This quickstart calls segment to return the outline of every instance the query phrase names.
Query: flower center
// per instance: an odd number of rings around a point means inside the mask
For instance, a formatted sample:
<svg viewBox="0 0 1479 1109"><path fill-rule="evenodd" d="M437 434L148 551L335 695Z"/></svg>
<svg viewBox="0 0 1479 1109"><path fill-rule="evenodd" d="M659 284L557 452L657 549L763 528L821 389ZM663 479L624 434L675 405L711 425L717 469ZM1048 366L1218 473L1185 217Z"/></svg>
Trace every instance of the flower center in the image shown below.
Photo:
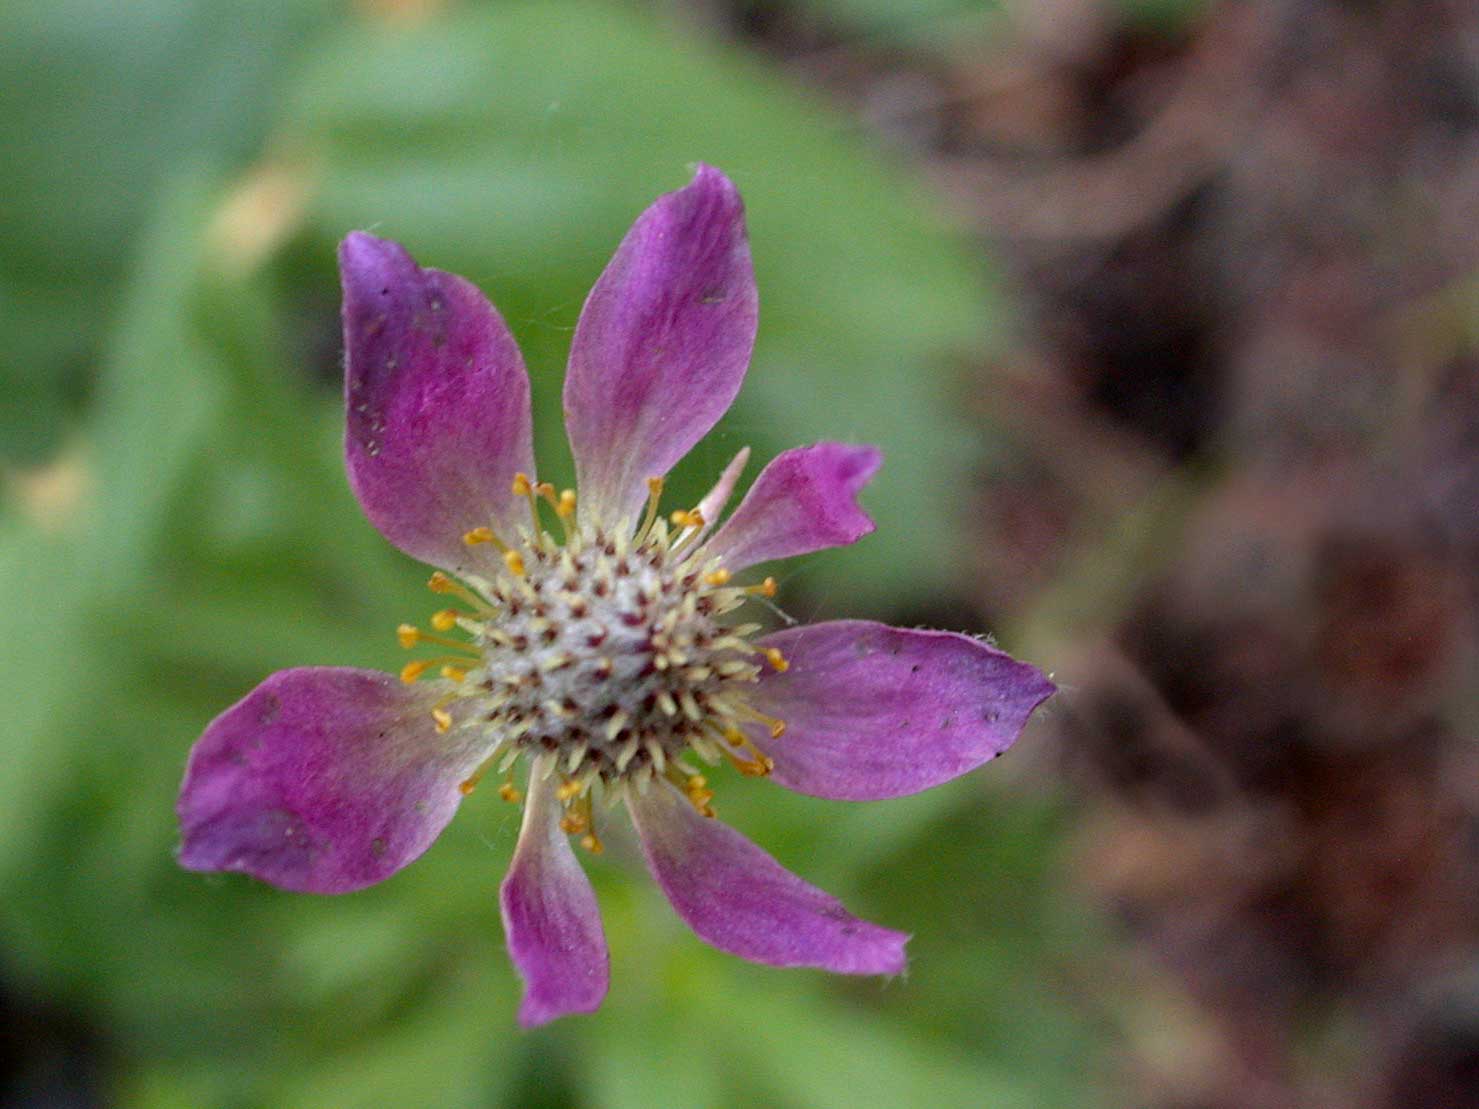
<svg viewBox="0 0 1479 1109"><path fill-rule="evenodd" d="M467 543L493 543L502 551L505 572L471 590L438 573L429 584L434 591L461 595L476 611L442 610L431 621L437 631L463 630L471 637L467 644L402 625L402 645L435 642L469 655L411 662L401 672L411 682L437 663L452 684L433 712L438 731L473 729L484 732L492 752L480 771L462 784L469 793L492 764L509 773L521 754L552 756L542 763L561 775L567 832L590 832L590 787L646 789L656 774L678 783L698 810L712 816L705 780L680 761L689 749L711 765L726 757L744 773L763 776L772 764L745 734L745 726L762 725L777 737L785 725L750 708L746 695L766 664L782 670L788 665L779 652L749 642L759 624L729 625L724 618L752 597L774 595L774 581L740 588L702 547L705 523L696 511L673 513L670 521L656 516L661 483L653 480L647 516L634 535L579 528L573 521L574 495L518 477L514 489L530 496L532 529L520 531L518 545L508 544L483 527L467 534ZM561 544L539 526L539 501L551 505L566 532ZM510 777L500 792L518 798ZM586 846L599 849L593 834L586 834Z"/></svg>

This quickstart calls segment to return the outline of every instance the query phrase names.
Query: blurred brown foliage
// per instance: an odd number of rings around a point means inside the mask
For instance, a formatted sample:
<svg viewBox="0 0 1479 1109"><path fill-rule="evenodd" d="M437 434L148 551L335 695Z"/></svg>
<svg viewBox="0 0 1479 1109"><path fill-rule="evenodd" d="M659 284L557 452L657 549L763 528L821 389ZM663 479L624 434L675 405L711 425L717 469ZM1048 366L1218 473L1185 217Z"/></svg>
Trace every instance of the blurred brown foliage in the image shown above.
<svg viewBox="0 0 1479 1109"><path fill-rule="evenodd" d="M1458 2L1294 0L1214 5L1178 26L1143 22L1097 0L1053 0L1011 8L1015 30L1001 39L858 47L785 6L759 5L733 16L733 27L851 105L929 169L984 239L1005 255L1032 322L1002 363L982 368L967 400L1019 448L983 472L977 500L979 609L1044 636L1067 691L1060 706L1061 753L1080 806L1077 880L1117 913L1130 948L1124 966L1088 969L1090 1000L1119 1024L1122 1066L1107 1080L1126 1104L1209 1107L1479 1105L1479 756L1474 743L1479 529L1479 7Z"/></svg>

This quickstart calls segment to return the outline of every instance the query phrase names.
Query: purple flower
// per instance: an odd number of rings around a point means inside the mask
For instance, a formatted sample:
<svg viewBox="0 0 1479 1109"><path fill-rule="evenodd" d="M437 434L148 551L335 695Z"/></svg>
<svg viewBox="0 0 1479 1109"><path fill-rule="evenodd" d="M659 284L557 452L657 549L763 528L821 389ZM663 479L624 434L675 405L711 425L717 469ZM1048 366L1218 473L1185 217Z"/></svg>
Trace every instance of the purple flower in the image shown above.
<svg viewBox="0 0 1479 1109"><path fill-rule="evenodd" d="M651 871L679 915L707 942L752 961L867 975L903 971L905 935L860 920L712 816L710 783L690 762L723 763L814 797L861 800L907 795L955 777L1004 751L1054 686L1038 671L969 636L839 620L764 634L743 615L747 603L775 594L774 580L738 584L752 565L853 542L874 529L855 497L882 462L876 448L828 442L784 452L761 472L736 510L716 527L749 453L743 449L695 508L659 513L663 476L717 421L738 392L757 332L757 298L739 194L719 171L701 166L688 187L662 197L638 219L587 300L574 336L563 401L581 497L534 480L528 379L518 348L498 313L469 281L417 265L401 246L357 231L341 244L349 479L368 517L394 545L439 568L429 587L457 601L431 618L432 631L402 625L403 646L436 645L440 655L409 662L399 677L339 667L279 671L211 723L193 750L178 805L185 868L244 872L286 889L338 894L385 879L425 851L485 773L503 775L502 796L518 801L517 763L527 763L523 825L500 898L509 949L527 987L519 1018L526 1027L598 1007L608 988L608 957L597 903L568 837L599 853L594 800L625 801Z"/></svg>

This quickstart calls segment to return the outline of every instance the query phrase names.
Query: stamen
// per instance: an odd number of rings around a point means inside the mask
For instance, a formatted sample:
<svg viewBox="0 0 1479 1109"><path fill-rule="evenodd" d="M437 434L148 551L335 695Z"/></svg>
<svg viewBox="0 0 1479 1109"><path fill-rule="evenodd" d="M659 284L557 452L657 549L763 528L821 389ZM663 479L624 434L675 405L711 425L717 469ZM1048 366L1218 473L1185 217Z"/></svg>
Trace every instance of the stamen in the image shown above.
<svg viewBox="0 0 1479 1109"><path fill-rule="evenodd" d="M705 521L701 513L697 509L673 511L669 518L674 526L685 528L697 528L702 527Z"/></svg>
<svg viewBox="0 0 1479 1109"><path fill-rule="evenodd" d="M556 791L556 798L562 802L568 802L581 794L581 786L577 781L567 779L560 784Z"/></svg>
<svg viewBox="0 0 1479 1109"><path fill-rule="evenodd" d="M789 662L779 649L772 647L762 649L762 653L772 668L778 672L784 672L789 669Z"/></svg>
<svg viewBox="0 0 1479 1109"><path fill-rule="evenodd" d="M433 592L440 594L452 594L461 598L486 615L495 611L493 606L473 592L452 579L442 571L435 571L430 577L426 586Z"/></svg>
<svg viewBox="0 0 1479 1109"><path fill-rule="evenodd" d="M398 626L396 633L400 646L405 649L409 649L421 643L433 643L460 651L478 655L477 649L471 644L454 640L424 632L413 625L403 623Z"/></svg>
<svg viewBox="0 0 1479 1109"><path fill-rule="evenodd" d="M560 828L568 834L592 833L592 823L591 800L589 794L582 794L577 797L573 793L574 803L569 805L560 822ZM565 786L574 785L578 792L581 788L578 783L567 782ZM557 791L558 797L564 787ZM563 802L569 798L560 797Z"/></svg>
<svg viewBox="0 0 1479 1109"><path fill-rule="evenodd" d="M538 498L538 486L529 475L522 472L517 472L512 480L511 491L515 496L524 497L528 499L532 529L532 535L535 545L539 545L543 532L539 517L537 498Z"/></svg>
<svg viewBox="0 0 1479 1109"><path fill-rule="evenodd" d="M756 595L771 598L775 597L778 591L776 580L772 577L768 577L758 584L745 587L745 592L751 595Z"/></svg>
<svg viewBox="0 0 1479 1109"><path fill-rule="evenodd" d="M460 682L467 676L469 659L458 657L439 656L434 658L414 660L402 667L399 673L401 680L407 684L412 684L423 674L433 666L441 666L441 676Z"/></svg>
<svg viewBox="0 0 1479 1109"><path fill-rule="evenodd" d="M774 767L773 760L761 754L750 744L750 750L754 751L756 757L753 761L743 759L733 751L725 749L725 754L740 773L750 777L764 777L771 773Z"/></svg>
<svg viewBox="0 0 1479 1109"><path fill-rule="evenodd" d="M721 568L704 575L703 580L706 584L715 587L721 587L727 584L730 580L732 575L728 570Z"/></svg>
<svg viewBox="0 0 1479 1109"><path fill-rule="evenodd" d="M759 712L743 701L727 701L722 706L730 715L767 725L772 738L778 738L784 734L786 726L785 721Z"/></svg>
<svg viewBox="0 0 1479 1109"><path fill-rule="evenodd" d="M525 563L520 553L514 550L505 550L503 557L506 566L511 573L517 577L523 578L526 573Z"/></svg>
<svg viewBox="0 0 1479 1109"><path fill-rule="evenodd" d="M682 791L689 802L700 815L712 818L715 813L710 803L714 795L713 791L707 788L707 781L702 775L685 773L680 767L674 765L667 768L665 776Z"/></svg>
<svg viewBox="0 0 1479 1109"><path fill-rule="evenodd" d="M601 855L604 851L604 846L602 842L593 831L584 835L579 842L582 847L594 855Z"/></svg>
<svg viewBox="0 0 1479 1109"><path fill-rule="evenodd" d="M461 614L456 609L448 608L434 613L431 618L432 627L439 631L450 631L458 626L458 619Z"/></svg>
<svg viewBox="0 0 1479 1109"><path fill-rule="evenodd" d="M636 546L640 547L648 535L657 516L658 508L665 481L662 477L648 477L647 482L649 497L645 515L633 541Z"/></svg>
<svg viewBox="0 0 1479 1109"><path fill-rule="evenodd" d="M482 526L473 529L465 533L462 538L464 543L469 546L474 546L486 543L494 545L498 550L508 551L508 545L497 536L490 527Z"/></svg>
<svg viewBox="0 0 1479 1109"><path fill-rule="evenodd" d="M431 715L435 723L435 729L438 734L444 734L449 730L452 725L453 721L451 714L444 709L440 708L433 708Z"/></svg>
<svg viewBox="0 0 1479 1109"><path fill-rule="evenodd" d="M731 747L721 749L726 758L745 776L760 777L768 775L774 769L774 761L762 751L737 727L730 725L723 730L723 737ZM742 758L738 752L744 750L750 757Z"/></svg>

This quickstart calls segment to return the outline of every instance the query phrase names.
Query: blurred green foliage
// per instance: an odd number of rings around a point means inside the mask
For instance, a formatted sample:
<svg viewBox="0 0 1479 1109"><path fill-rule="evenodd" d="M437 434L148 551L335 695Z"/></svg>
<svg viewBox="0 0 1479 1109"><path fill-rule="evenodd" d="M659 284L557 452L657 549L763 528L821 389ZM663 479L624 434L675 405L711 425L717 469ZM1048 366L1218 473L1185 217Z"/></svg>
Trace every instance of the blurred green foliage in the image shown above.
<svg viewBox="0 0 1479 1109"><path fill-rule="evenodd" d="M187 749L204 724L274 668L304 663L395 666L394 624L422 611L424 570L390 550L361 517L341 474L333 245L360 226L403 240L424 263L470 275L501 305L532 366L543 472L569 472L557 414L563 356L583 295L634 214L701 159L725 167L745 190L763 303L760 347L740 404L679 475L683 500L746 442L762 460L781 447L830 436L883 443L889 463L868 498L881 530L857 548L781 572L798 616L835 611L884 617L948 585L962 557L950 523L975 442L949 403L954 360L979 350L996 304L987 274L932 216L918 189L835 116L751 59L688 38L638 10L572 4L469 7L416 22L376 19L326 3L76 3L5 9L0 64L26 80L0 117L0 155L9 177L0 244L4 456L83 474L82 499L16 493L0 518L0 637L11 646L0 680L8 720L0 739L0 970L13 992L55 998L102 1034L114 1065L111 1097L125 1105L1034 1105L1076 1102L1091 1061L1087 1034L1053 987L1052 968L1085 939L1049 889L1054 814L974 777L919 797L871 806L829 805L735 778L720 782L725 817L866 915L915 933L910 979L885 985L753 967L705 949L679 926L620 837L591 869L606 913L615 987L603 1012L530 1035L513 1030L517 988L497 927L496 893L516 818L494 795L476 795L429 856L380 888L335 900L289 895L244 880L184 874L173 864L174 797ZM285 232L260 261L226 218L261 165L283 188L247 215Z"/></svg>

